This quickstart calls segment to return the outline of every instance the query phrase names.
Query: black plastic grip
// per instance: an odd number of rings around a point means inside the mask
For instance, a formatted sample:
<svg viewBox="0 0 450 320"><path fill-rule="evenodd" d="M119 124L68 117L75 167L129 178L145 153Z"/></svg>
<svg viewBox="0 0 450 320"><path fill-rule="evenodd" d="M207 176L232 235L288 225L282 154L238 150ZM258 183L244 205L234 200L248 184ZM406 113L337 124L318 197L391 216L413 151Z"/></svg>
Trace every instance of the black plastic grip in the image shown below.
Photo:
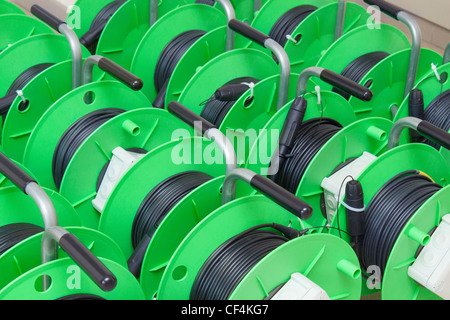
<svg viewBox="0 0 450 320"><path fill-rule="evenodd" d="M215 126L189 109L177 102L173 101L168 104L168 111L174 115L187 124L194 128L195 123L196 122L201 122L201 131L203 134L210 129L215 128Z"/></svg>
<svg viewBox="0 0 450 320"><path fill-rule="evenodd" d="M262 46L264 46L265 41L270 38L269 36L257 30L246 24L245 23L235 19L233 19L229 21L228 26L233 30L246 37Z"/></svg>
<svg viewBox="0 0 450 320"><path fill-rule="evenodd" d="M313 210L311 206L296 196L272 181L261 175L257 174L251 179L250 184L252 187L265 195L281 206L289 211L298 217L302 219L307 219L311 217Z"/></svg>
<svg viewBox="0 0 450 320"><path fill-rule="evenodd" d="M58 31L61 24L65 24L65 22L61 20L49 12L45 9L38 5L33 5L31 8L31 13L49 25L53 28Z"/></svg>
<svg viewBox="0 0 450 320"><path fill-rule="evenodd" d="M324 69L320 75L320 79L332 85L361 100L366 101L370 101L373 97L373 92L369 89L347 78L328 69Z"/></svg>
<svg viewBox="0 0 450 320"><path fill-rule="evenodd" d="M377 6L379 7L381 11L395 19L397 19L398 13L405 10L403 10L396 6L388 3L386 1L380 0L364 0L365 3L372 6Z"/></svg>
<svg viewBox="0 0 450 320"><path fill-rule="evenodd" d="M123 83L133 90L138 91L142 89L143 84L142 80L130 72L111 60L104 57L99 60L98 64L99 68L113 76L115 78Z"/></svg>
<svg viewBox="0 0 450 320"><path fill-rule="evenodd" d="M0 172L24 192L26 193L25 190L27 185L32 182L37 182L32 178L11 160L2 153L0 151Z"/></svg>
<svg viewBox="0 0 450 320"><path fill-rule="evenodd" d="M417 131L426 138L431 141L445 148L450 150L450 134L447 132L434 125L429 122L425 121L421 121L417 127Z"/></svg>
<svg viewBox="0 0 450 320"><path fill-rule="evenodd" d="M107 267L94 255L71 233L66 233L59 239L59 244L64 251L78 264L103 291L111 291L117 286L117 279Z"/></svg>
<svg viewBox="0 0 450 320"><path fill-rule="evenodd" d="M8 112L17 95L18 94L15 93L11 94L4 96L6 97L0 98L0 115L6 115Z"/></svg>
<svg viewBox="0 0 450 320"><path fill-rule="evenodd" d="M420 119L424 119L424 108L425 110L424 103L423 94L421 90L417 89L413 89L410 93L408 101L408 107L409 115L410 117L414 117ZM418 142L421 137L421 135L416 131L410 128L409 133L411 138L411 142Z"/></svg>

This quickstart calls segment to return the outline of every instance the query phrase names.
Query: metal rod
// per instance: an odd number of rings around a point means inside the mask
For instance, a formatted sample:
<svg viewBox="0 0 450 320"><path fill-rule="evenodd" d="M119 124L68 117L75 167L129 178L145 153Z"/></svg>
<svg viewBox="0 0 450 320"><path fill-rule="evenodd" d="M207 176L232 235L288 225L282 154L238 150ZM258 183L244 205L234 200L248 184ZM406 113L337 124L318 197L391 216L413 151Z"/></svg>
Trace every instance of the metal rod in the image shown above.
<svg viewBox="0 0 450 320"><path fill-rule="evenodd" d="M395 122L390 132L387 150L390 150L398 146L400 142L400 138L402 133L405 128L410 128L417 131L418 126L422 120L414 117L405 117Z"/></svg>
<svg viewBox="0 0 450 320"><path fill-rule="evenodd" d="M151 27L157 21L158 17L158 0L150 0L150 5L149 22L149 26Z"/></svg>
<svg viewBox="0 0 450 320"><path fill-rule="evenodd" d="M226 47L226 51L230 51L230 50L234 49L235 39L235 33L228 25L228 24L231 20L236 19L236 16L234 8L232 4L229 0L214 0L217 2L222 6L225 12L227 19L227 28Z"/></svg>
<svg viewBox="0 0 450 320"><path fill-rule="evenodd" d="M449 62L450 62L450 43L448 43L444 52L443 59L443 64L445 64Z"/></svg>
<svg viewBox="0 0 450 320"><path fill-rule="evenodd" d="M269 38L264 42L264 46L271 51L276 57L279 63L281 71L280 78L278 98L277 105L277 110L281 109L287 102L288 99L289 85L291 70L290 61L288 56L286 52L283 47L274 40Z"/></svg>
<svg viewBox="0 0 450 320"><path fill-rule="evenodd" d="M225 204L235 199L236 195L235 189L237 181L240 180L246 182L248 185L256 174L256 173L248 169L242 168L236 168L227 174L222 187L222 204Z"/></svg>
<svg viewBox="0 0 450 320"><path fill-rule="evenodd" d="M420 56L422 37L421 29L416 20L409 14L403 11L402 11L397 14L397 19L407 25L411 33L412 37L412 45L410 59L406 81L404 97L406 97L413 88L415 84L417 73Z"/></svg>
<svg viewBox="0 0 450 320"><path fill-rule="evenodd" d="M72 59L72 89L74 89L81 85L82 69L82 51L80 42L76 34L67 24L64 23L59 26L59 32L64 35L67 39L69 43L71 49Z"/></svg>
<svg viewBox="0 0 450 320"><path fill-rule="evenodd" d="M297 96L301 96L305 94L307 90L307 86L309 78L313 76L321 78L320 77L320 75L324 69L325 68L317 67L310 67L302 71L298 79L297 86Z"/></svg>
<svg viewBox="0 0 450 320"><path fill-rule="evenodd" d="M346 9L346 1L344 0L339 0L338 5L337 12L337 16L335 30L335 35L334 39L335 41L339 39L341 37L343 33L345 17Z"/></svg>

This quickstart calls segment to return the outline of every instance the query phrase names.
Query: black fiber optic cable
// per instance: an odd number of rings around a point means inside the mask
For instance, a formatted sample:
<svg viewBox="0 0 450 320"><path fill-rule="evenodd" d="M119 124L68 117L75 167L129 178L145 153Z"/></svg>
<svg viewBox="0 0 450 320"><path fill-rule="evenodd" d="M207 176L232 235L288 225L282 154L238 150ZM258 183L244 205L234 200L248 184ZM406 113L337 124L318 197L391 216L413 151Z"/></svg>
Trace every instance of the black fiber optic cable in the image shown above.
<svg viewBox="0 0 450 320"><path fill-rule="evenodd" d="M242 83L253 83L255 84L259 82L259 80L252 77L241 77L230 81L216 91L212 97L208 99L203 108L200 116L214 125L214 126L219 127L227 114L232 107L242 94L249 89L249 86ZM222 94L226 91L227 93L233 91L231 95L227 94Z"/></svg>
<svg viewBox="0 0 450 320"><path fill-rule="evenodd" d="M163 50L156 64L154 76L154 82L155 88L158 94L153 103L153 106L157 108L164 108L164 101L168 82L175 68L182 57L195 42L207 32L200 30L190 30L180 34L170 41Z"/></svg>
<svg viewBox="0 0 450 320"><path fill-rule="evenodd" d="M7 92L5 97L0 98L0 115L6 115L12 103L17 95L16 91L24 88L29 82L43 71L53 65L53 63L43 63L31 67L26 70L19 75L14 81L11 85Z"/></svg>
<svg viewBox="0 0 450 320"><path fill-rule="evenodd" d="M118 108L106 108L94 111L80 118L66 130L60 139L55 149L53 157L52 166L53 177L56 187L59 189L65 171L70 161L75 153L84 141L98 128L107 121L126 111Z"/></svg>
<svg viewBox="0 0 450 320"><path fill-rule="evenodd" d="M426 108L424 112L424 119L434 125L448 132L450 129L450 89L437 96ZM425 138L421 137L416 141L428 144L436 149L440 149L440 145L436 144Z"/></svg>
<svg viewBox="0 0 450 320"><path fill-rule="evenodd" d="M380 267L381 274L383 274L391 251L398 237L406 224L417 210L432 196L442 188L439 184L434 183L429 177L415 170L410 170L401 173L392 178L381 187L371 200L366 209L365 232L362 246L361 263L364 270L373 265Z"/></svg>
<svg viewBox="0 0 450 320"><path fill-rule="evenodd" d="M84 46L89 50L91 54L95 54L98 42L102 32L111 17L127 0L116 0L106 5L96 16L91 24L89 29L80 39L80 43Z"/></svg>
<svg viewBox="0 0 450 320"><path fill-rule="evenodd" d="M302 178L304 173L314 157L320 150L342 127L339 123L332 119L326 118L318 118L308 120L302 123L296 138L290 155L286 155L286 159L283 166L279 167L279 173L277 174L274 182L291 192L295 194L298 186Z"/></svg>
<svg viewBox="0 0 450 320"><path fill-rule="evenodd" d="M194 281L190 295L190 300L227 300L244 277L255 265L271 252L288 241L293 238L279 233L284 231L276 224L263 224L247 230L228 240L218 247L206 260L199 271ZM275 229L277 232L266 229L268 228ZM290 229L285 226L284 229ZM296 236L300 235L299 231Z"/></svg>
<svg viewBox="0 0 450 320"><path fill-rule="evenodd" d="M384 59L390 55L385 52L379 52L374 52L363 55L359 57L353 61L342 71L341 75L357 83L359 83L370 70L377 64ZM333 92L337 93L344 97L347 100L351 99L349 94L337 88L333 88ZM368 87L371 84L367 84Z"/></svg>
<svg viewBox="0 0 450 320"><path fill-rule="evenodd" d="M153 188L144 199L138 209L133 222L131 235L132 244L135 251L128 261L129 270L137 277L139 276L143 256L150 241L155 231L161 222L174 206L193 190L212 179L210 175L197 171L186 171L174 175L166 179Z"/></svg>
<svg viewBox="0 0 450 320"><path fill-rule="evenodd" d="M291 9L281 16L276 22L269 33L269 37L277 42L284 47L287 41L286 36L291 35L297 26L308 16L318 8L310 5L302 5Z"/></svg>
<svg viewBox="0 0 450 320"><path fill-rule="evenodd" d="M27 223L13 223L0 227L0 256L13 246L30 237L45 230L42 227Z"/></svg>

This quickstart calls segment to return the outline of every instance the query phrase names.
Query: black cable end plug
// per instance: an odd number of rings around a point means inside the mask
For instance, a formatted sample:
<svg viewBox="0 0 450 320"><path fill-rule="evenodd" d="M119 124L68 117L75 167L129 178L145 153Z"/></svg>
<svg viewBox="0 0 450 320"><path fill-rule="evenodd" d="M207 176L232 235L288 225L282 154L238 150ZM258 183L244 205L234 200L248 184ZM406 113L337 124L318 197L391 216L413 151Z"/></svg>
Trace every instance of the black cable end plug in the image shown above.
<svg viewBox="0 0 450 320"><path fill-rule="evenodd" d="M302 232L293 228L282 225L281 224L273 223L273 227L277 230L284 234L289 240L297 238L304 235L305 233Z"/></svg>
<svg viewBox="0 0 450 320"><path fill-rule="evenodd" d="M351 180L346 184L345 202L347 206L346 208L347 226L347 230L351 238L351 244L357 255L359 259L361 255L361 251L362 241L365 231L365 215L364 210L365 206L362 186L360 182L356 180Z"/></svg>

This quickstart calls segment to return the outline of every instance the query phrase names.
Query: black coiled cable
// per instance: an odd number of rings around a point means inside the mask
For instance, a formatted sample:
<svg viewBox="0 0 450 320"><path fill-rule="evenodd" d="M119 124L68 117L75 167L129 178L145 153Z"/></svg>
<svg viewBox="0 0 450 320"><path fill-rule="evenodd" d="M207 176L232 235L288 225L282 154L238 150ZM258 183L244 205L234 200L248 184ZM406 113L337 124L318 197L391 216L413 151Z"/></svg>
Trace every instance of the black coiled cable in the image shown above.
<svg viewBox="0 0 450 320"><path fill-rule="evenodd" d="M0 256L8 250L15 245L28 238L45 230L42 227L27 223L13 223L0 227Z"/></svg>
<svg viewBox="0 0 450 320"><path fill-rule="evenodd" d="M194 3L200 4L204 4L212 6L216 3L215 2L214 0L196 0L196 2Z"/></svg>
<svg viewBox="0 0 450 320"><path fill-rule="evenodd" d="M374 52L363 55L359 57L353 61L342 71L341 75L357 83L359 83L370 70L377 64L384 59L390 55L385 52L379 52ZM333 92L337 93L344 97L347 100L349 100L351 95L337 88L333 88ZM364 85L368 87L370 83Z"/></svg>
<svg viewBox="0 0 450 320"><path fill-rule="evenodd" d="M268 230L260 230L263 228L270 228L273 224L266 224L249 229L230 239L217 248L208 258L202 266L194 281L190 295L190 300L227 300L244 277L255 265L271 252L283 244L290 240L286 237L276 232Z"/></svg>
<svg viewBox="0 0 450 320"><path fill-rule="evenodd" d="M332 119L326 118L318 118L308 120L302 123L296 138L290 155L286 155L286 160L283 166L279 170L274 182L291 192L295 194L298 186L302 178L304 173L314 157L320 150L342 127L339 123Z"/></svg>
<svg viewBox="0 0 450 320"><path fill-rule="evenodd" d="M91 24L90 28L80 39L80 43L86 47L93 55L96 51L98 41L104 28L109 20L112 16L127 0L115 0L106 5L96 16Z"/></svg>
<svg viewBox="0 0 450 320"><path fill-rule="evenodd" d="M297 26L308 16L318 8L310 5L302 5L292 9L288 11L279 18L274 25L269 33L269 37L277 42L284 47L287 41L286 36L291 35Z"/></svg>
<svg viewBox="0 0 450 320"><path fill-rule="evenodd" d="M179 61L188 50L199 38L203 36L206 32L202 30L190 30L180 34L170 41L163 50L156 64L154 76L154 82L155 88L158 94L153 104L154 107L163 108L164 106L165 95L168 83L173 72Z"/></svg>
<svg viewBox="0 0 450 320"><path fill-rule="evenodd" d="M60 139L55 149L53 157L52 166L53 178L56 186L59 190L60 185L66 169L70 161L75 153L84 141L98 128L107 121L126 111L118 108L106 108L94 111L80 118L66 130Z"/></svg>
<svg viewBox="0 0 450 320"><path fill-rule="evenodd" d="M235 103L240 97L233 97L232 99L222 100L216 96L216 92L211 98L207 100L201 112L200 116L211 123L217 127L219 127L227 114ZM253 83L255 84L259 82L259 80L251 77L243 77L234 79L226 83L224 86L234 85L238 84L247 83Z"/></svg>
<svg viewBox="0 0 450 320"><path fill-rule="evenodd" d="M43 71L53 65L53 63L43 63L31 67L26 70L19 75L14 81L11 85L7 92L5 97L0 99L0 114L3 115L7 114L12 103L17 95L16 91L21 90L33 79Z"/></svg>
<svg viewBox="0 0 450 320"><path fill-rule="evenodd" d="M135 216L132 227L132 246L136 248L145 235L153 233L170 210L188 194L201 185L212 179L211 175L197 171L187 171L172 176L163 181L150 191L141 204Z"/></svg>
<svg viewBox="0 0 450 320"><path fill-rule="evenodd" d="M442 129L445 131L450 131L450 89L437 96L428 106L424 112L424 120L425 120ZM417 142L425 143L437 149L441 147L437 144L432 142L426 138L420 137Z"/></svg>
<svg viewBox="0 0 450 320"><path fill-rule="evenodd" d="M366 209L366 218L365 233L362 248L362 266L366 271L369 266L378 266L383 274L391 251L400 233L416 211L432 196L443 187L435 183L427 176L415 170L410 170L397 175L384 184L371 200Z"/></svg>

